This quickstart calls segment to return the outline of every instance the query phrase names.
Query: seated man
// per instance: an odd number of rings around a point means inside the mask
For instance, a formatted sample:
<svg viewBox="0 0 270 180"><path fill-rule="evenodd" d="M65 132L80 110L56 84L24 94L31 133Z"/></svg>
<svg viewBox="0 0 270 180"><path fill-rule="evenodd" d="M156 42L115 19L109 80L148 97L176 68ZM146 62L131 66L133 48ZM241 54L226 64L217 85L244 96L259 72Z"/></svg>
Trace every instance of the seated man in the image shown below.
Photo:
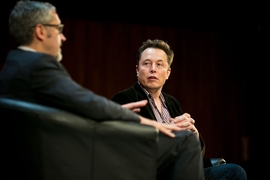
<svg viewBox="0 0 270 180"><path fill-rule="evenodd" d="M146 40L138 50L136 60L137 60L136 69L138 80L133 86L117 93L113 96L112 100L121 104L139 101L147 99L149 103L146 106L142 107L139 113L141 115L148 118L153 119L162 124L174 124L184 130L193 132L200 141L201 147L201 152L203 157L205 150L205 142L195 126L195 120L191 118L190 114L186 113L183 113L179 103L176 98L166 93L162 92L162 88L166 81L169 77L171 72L171 65L173 60L174 54L167 43L161 40ZM204 168L205 179L231 179L246 180L246 173L243 168L235 164L226 164L208 168Z"/></svg>
<svg viewBox="0 0 270 180"><path fill-rule="evenodd" d="M49 3L36 1L18 1L15 6L11 11L9 18L9 31L14 41L18 47L10 51L6 59L5 64L0 74L0 97L16 99L57 108L77 114L99 122L108 120L129 121L154 126L159 132L157 152L157 179L163 179L162 175L166 173L167 179L204 180L202 157L200 151L200 146L195 135L188 131L181 130L181 128L171 125L157 123L157 122L141 116L132 111L145 105L147 100L133 103L129 103L122 106L114 102L96 94L89 90L74 82L60 62L62 60L61 47L62 43L67 40L63 33L63 25L56 11L56 7Z"/></svg>

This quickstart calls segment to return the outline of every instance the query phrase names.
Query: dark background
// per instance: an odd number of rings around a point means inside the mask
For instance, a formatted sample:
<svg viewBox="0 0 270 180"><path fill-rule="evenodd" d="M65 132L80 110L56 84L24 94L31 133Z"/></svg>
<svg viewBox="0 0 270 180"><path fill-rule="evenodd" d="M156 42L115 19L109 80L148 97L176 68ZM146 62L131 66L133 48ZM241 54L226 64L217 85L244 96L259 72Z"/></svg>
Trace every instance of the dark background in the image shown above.
<svg viewBox="0 0 270 180"><path fill-rule="evenodd" d="M109 98L115 93L133 84L136 80L135 71L135 52L142 42L149 38L160 38L168 41L175 53L175 57L172 67L172 75L162 90L178 98L185 112L189 112L196 121L196 125L206 141L206 157L223 157L229 162L236 163L244 167L247 172L249 179L267 176L269 157L269 113L270 109L269 100L269 59L269 11L266 4L252 3L208 3L154 2L140 2L136 1L120 2L105 2L65 1L55 0L50 2L56 6L60 17L65 25L64 34L67 38L62 48L64 57L63 63L74 80L97 93ZM9 39L7 21L9 12L16 1L10 1L1 6L2 18L2 28L3 32L0 65L3 66L5 56L12 47L12 43Z"/></svg>

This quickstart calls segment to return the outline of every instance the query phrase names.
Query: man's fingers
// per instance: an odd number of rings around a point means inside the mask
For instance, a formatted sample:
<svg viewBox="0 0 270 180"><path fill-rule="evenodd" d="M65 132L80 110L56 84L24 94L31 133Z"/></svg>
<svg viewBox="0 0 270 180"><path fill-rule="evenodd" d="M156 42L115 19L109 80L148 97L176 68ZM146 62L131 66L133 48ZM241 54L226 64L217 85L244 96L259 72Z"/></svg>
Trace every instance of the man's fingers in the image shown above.
<svg viewBox="0 0 270 180"><path fill-rule="evenodd" d="M138 108L142 107L146 105L148 101L147 100L143 100L141 101L133 102L125 104L122 105L123 108L126 108L132 110L136 108Z"/></svg>

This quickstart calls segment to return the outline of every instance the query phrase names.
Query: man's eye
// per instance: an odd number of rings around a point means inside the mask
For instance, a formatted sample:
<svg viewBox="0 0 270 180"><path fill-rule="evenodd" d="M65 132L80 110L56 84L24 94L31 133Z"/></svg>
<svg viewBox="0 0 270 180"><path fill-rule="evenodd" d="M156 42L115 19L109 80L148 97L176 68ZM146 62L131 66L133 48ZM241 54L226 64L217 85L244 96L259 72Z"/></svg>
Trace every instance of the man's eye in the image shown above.
<svg viewBox="0 0 270 180"><path fill-rule="evenodd" d="M150 65L150 63L146 62L143 64L146 66Z"/></svg>

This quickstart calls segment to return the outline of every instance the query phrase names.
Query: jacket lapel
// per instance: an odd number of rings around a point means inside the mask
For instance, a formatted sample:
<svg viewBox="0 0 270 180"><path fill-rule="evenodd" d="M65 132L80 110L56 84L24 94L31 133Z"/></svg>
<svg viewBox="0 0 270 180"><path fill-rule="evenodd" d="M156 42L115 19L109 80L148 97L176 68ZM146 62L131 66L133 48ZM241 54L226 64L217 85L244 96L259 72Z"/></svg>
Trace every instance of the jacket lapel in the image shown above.
<svg viewBox="0 0 270 180"><path fill-rule="evenodd" d="M155 119L156 121L156 118L149 103L149 100L147 104L145 107L141 108L141 110L140 115L141 115L145 117L151 119ZM138 97L137 101L143 100L147 99L148 100L147 96L144 91L143 91L138 83L139 82L136 82L133 87L137 93L137 99Z"/></svg>

